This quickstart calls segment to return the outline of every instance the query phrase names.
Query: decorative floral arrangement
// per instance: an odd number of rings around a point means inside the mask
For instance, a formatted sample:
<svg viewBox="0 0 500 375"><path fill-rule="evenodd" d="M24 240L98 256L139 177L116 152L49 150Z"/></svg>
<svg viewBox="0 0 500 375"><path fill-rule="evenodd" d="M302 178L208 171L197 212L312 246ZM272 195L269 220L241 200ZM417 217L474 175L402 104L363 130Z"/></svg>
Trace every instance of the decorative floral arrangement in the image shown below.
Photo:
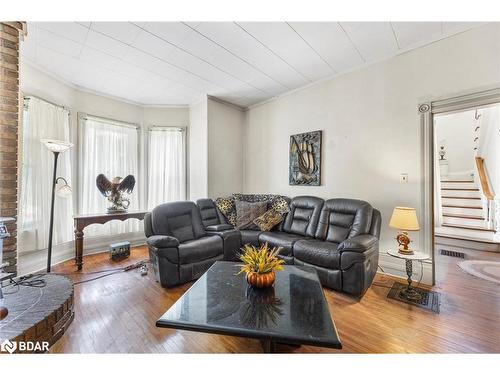
<svg viewBox="0 0 500 375"><path fill-rule="evenodd" d="M279 248L270 249L267 243L258 247L247 244L242 248L242 252L239 256L239 258L243 263L240 267L238 274L246 273L246 277L249 284L259 288L271 286L274 282L275 278L275 272L283 269L284 260L278 258Z"/></svg>

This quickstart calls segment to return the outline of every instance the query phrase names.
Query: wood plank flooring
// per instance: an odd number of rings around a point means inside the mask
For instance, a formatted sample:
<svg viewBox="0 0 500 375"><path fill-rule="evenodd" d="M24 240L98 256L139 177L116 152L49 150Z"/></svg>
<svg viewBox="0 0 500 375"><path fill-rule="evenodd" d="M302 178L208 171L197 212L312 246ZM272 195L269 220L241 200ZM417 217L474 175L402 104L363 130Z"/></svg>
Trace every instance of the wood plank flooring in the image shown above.
<svg viewBox="0 0 500 375"><path fill-rule="evenodd" d="M441 313L437 314L385 298L394 279L378 274L375 283L360 301L349 296L325 289L326 298L343 344L343 350L337 350L306 346L296 347L278 346L278 350L283 352L312 353L459 353L500 352L500 294L498 285L481 280L462 272L456 265L458 259L439 255L437 265L439 279L435 288L442 296ZM164 290L154 279L152 269L144 278L136 269L75 286L75 320L65 334L49 351L53 353L259 353L263 350L257 340L160 328L155 327L155 321L189 288L190 284ZM118 263L110 261L107 252L85 257L84 273L127 265L148 257L146 247L139 247L132 250L132 257ZM55 273L68 273L74 281L92 278L100 274L82 274L75 271L74 261L68 261L53 268ZM486 254L487 258L498 258L498 254Z"/></svg>

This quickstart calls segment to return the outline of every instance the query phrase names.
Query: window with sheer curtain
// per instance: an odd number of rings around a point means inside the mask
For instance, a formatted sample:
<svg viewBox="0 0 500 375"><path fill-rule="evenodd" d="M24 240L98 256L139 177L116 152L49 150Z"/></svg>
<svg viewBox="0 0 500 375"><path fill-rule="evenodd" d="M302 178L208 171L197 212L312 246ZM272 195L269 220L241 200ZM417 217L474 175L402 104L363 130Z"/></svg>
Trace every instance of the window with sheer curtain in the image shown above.
<svg viewBox="0 0 500 375"><path fill-rule="evenodd" d="M110 180L118 176L123 178L129 175L133 175L139 181L138 168L138 146L139 142L138 131L136 125L91 116L81 115L79 119L80 141L79 147L80 151L80 205L79 210L81 214L100 213L105 212L110 203L98 190L96 186L96 176L102 173ZM137 220L128 220L123 222L114 221L101 225L90 225L85 232L86 236L97 236L139 231L140 227ZM129 210L139 210L139 194L140 186L136 181L136 185L130 197L130 203Z"/></svg>
<svg viewBox="0 0 500 375"><path fill-rule="evenodd" d="M163 127L155 127L149 130L148 175L148 198L147 202L148 209L152 209L162 203L180 200L185 200L186 192L186 176L185 172L186 168L185 153L185 131L183 128Z"/></svg>
<svg viewBox="0 0 500 375"><path fill-rule="evenodd" d="M18 247L20 252L47 248L48 239L54 155L41 143L41 139L54 139L66 141L70 141L69 111L63 107L54 105L35 97L25 97L24 104L22 131L22 145L21 154L22 160L20 173L21 181L19 194ZM73 233L72 222L73 206L71 198L63 198L56 195L54 217L53 245L57 245L72 240ZM71 186L71 167L70 152L66 152L59 155L57 175L65 178Z"/></svg>

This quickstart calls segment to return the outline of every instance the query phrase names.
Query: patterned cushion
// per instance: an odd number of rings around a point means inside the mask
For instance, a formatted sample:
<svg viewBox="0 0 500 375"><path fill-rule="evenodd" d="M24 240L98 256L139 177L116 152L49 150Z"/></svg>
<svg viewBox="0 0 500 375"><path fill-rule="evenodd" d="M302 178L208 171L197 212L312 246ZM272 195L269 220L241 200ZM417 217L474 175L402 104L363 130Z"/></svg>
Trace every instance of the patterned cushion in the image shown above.
<svg viewBox="0 0 500 375"><path fill-rule="evenodd" d="M275 195L267 194L233 194L233 198L236 200L248 202L268 202L272 200L272 199L276 197Z"/></svg>
<svg viewBox="0 0 500 375"><path fill-rule="evenodd" d="M222 198L217 198L215 202L217 207L221 213L225 216L228 222L234 226L236 226L236 212L235 201L233 197L226 197Z"/></svg>
<svg viewBox="0 0 500 375"><path fill-rule="evenodd" d="M265 212L265 213L254 220L253 221L254 224L258 226L260 230L265 231L269 231L275 226L283 221L283 215L275 209L271 209Z"/></svg>
<svg viewBox="0 0 500 375"><path fill-rule="evenodd" d="M268 194L233 194L233 199L237 200L249 202L268 202L268 209L274 209L278 212L282 214L286 214L290 211L289 204L289 199L285 197L280 195Z"/></svg>
<svg viewBox="0 0 500 375"><path fill-rule="evenodd" d="M239 229L259 229L252 221L267 211L267 202L248 202L236 200L235 204L236 206L236 228Z"/></svg>
<svg viewBox="0 0 500 375"><path fill-rule="evenodd" d="M277 195L274 199L272 199L269 205L270 206L269 208L281 214L282 216L289 212L290 212L289 202L285 197Z"/></svg>

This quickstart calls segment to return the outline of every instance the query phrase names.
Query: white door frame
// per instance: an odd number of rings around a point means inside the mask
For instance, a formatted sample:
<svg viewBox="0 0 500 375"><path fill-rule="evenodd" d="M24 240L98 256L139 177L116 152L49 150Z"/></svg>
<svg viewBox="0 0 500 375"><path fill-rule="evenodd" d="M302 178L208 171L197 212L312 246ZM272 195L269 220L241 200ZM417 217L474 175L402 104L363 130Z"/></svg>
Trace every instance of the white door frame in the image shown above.
<svg viewBox="0 0 500 375"><path fill-rule="evenodd" d="M421 168L422 177L421 188L421 193L422 197L420 210L423 214L421 218L421 225L420 240L424 248L431 249L432 275L432 285L435 285L434 222L434 158L434 125L434 114L455 112L492 104L500 103L500 88L494 88L469 94L461 95L440 100L431 100L422 102L418 107L418 111L420 116L420 125L423 154Z"/></svg>

